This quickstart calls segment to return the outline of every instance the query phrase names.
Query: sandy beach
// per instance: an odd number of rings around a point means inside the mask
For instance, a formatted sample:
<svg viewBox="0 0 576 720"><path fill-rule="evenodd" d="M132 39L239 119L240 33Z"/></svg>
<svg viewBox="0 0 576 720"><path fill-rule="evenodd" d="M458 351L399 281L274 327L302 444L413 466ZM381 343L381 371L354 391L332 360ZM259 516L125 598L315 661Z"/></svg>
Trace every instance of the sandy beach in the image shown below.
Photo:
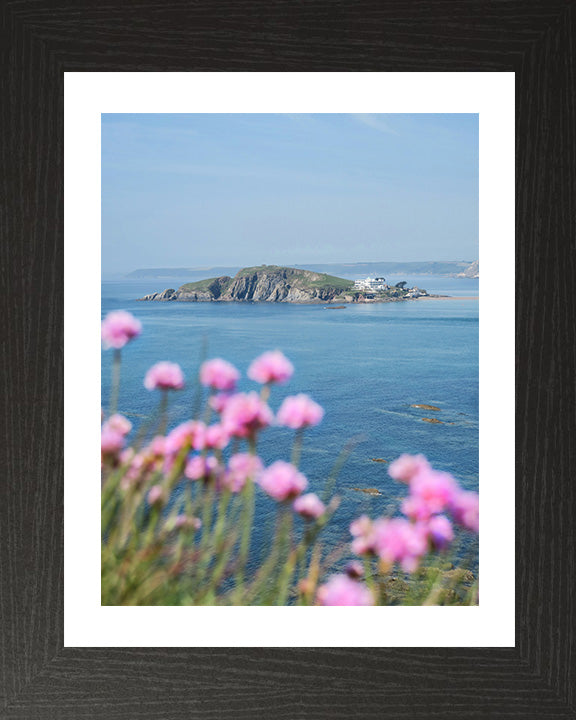
<svg viewBox="0 0 576 720"><path fill-rule="evenodd" d="M480 296L439 296L423 296L416 298L411 298L417 300L437 300L442 299L442 300L446 299L457 300L478 300Z"/></svg>

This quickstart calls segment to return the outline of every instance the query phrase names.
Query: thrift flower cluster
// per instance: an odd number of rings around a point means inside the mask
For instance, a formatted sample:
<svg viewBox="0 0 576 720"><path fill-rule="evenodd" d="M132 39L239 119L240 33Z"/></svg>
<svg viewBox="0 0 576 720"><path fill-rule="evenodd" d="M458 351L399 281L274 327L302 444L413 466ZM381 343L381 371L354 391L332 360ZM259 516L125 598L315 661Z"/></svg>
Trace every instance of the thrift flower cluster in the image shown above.
<svg viewBox="0 0 576 720"><path fill-rule="evenodd" d="M140 452L122 453L126 436L131 431L131 422L119 415L114 415L102 425L102 465L116 466L123 462L128 464L123 486L139 485L145 476L158 469L167 474L172 473L179 459L185 477L192 481L213 482L218 489L226 489L233 493L240 493L249 480L257 483L268 496L279 502L299 500L292 509L307 520L318 520L325 513L326 507L314 493L298 498L308 487L308 479L291 463L278 461L265 468L261 459L253 453L237 452L225 462L222 453L234 439L254 442L260 430L275 424L295 429L301 429L319 424L323 417L324 410L305 394L286 397L276 416L262 395L256 391L236 392L241 373L232 364L218 357L202 363L199 373L200 383L211 391L210 406L219 416L218 422L211 424L198 420L187 421L174 428L164 437L158 436ZM295 372L292 364L280 351L265 352L253 361L247 375L261 385L285 384ZM185 385L184 373L178 364L161 361L150 368L143 379L147 390L174 391L183 389ZM102 337L111 338L112 328L119 336L121 328L126 338L135 327L140 333L140 323L128 313L121 311L109 314L103 322ZM147 492L150 505L165 503L169 498L160 485L155 485Z"/></svg>
<svg viewBox="0 0 576 720"><path fill-rule="evenodd" d="M353 579L347 574L338 574L333 576L323 585L318 589L317 596L318 605L331 606L369 606L374 604L374 599L372 593L364 584Z"/></svg>
<svg viewBox="0 0 576 720"><path fill-rule="evenodd" d="M294 372L294 366L279 350L261 354L248 366L247 377L261 386L259 390L239 391L240 371L221 357L208 360L199 368L199 381L208 393L207 410L203 418L183 422L166 433L163 428L142 447L126 446L133 425L125 416L114 412L108 419L102 411L101 458L103 477L120 474L119 488L126 499L142 497L149 512L160 518L164 533L218 533L223 520L214 520L214 528L206 528L201 520L181 508L175 514L171 508L171 498L177 481L198 489L199 497L207 487L224 499L233 496L246 503L250 495L248 491L255 487L277 503L280 513L299 516L305 538L315 536L326 525L338 502L324 503L314 492L307 492L310 482L297 466L299 451L293 454L293 463L278 459L267 466L257 454L257 438L266 427L277 425L296 431L294 449L301 440L304 431L319 424L324 417L324 409L306 394L286 396L275 414L268 402L271 386L288 383ZM381 572L388 572L396 565L406 572L413 574L427 554L448 548L454 537L454 524L478 533L478 494L463 490L450 474L434 470L423 455L402 455L388 466L390 477L408 487L408 493L401 506L402 516L371 519L364 515L351 522L351 552L369 562L377 562ZM333 575L322 584L303 577L297 584L315 604L326 606L365 606L375 604L377 599L363 563L353 560L347 564L344 572ZM161 406L165 411L169 393L185 389L185 378L181 366L171 362L159 362L150 368L143 379L144 387L151 392L160 391ZM141 333L141 324L130 313L118 311L109 314L102 323L102 343L118 352ZM295 559L286 565L293 574L297 565L306 559L306 545L303 550L291 549ZM228 505L221 499L219 512ZM203 539L200 549L207 545Z"/></svg>
<svg viewBox="0 0 576 720"><path fill-rule="evenodd" d="M293 374L294 370L293 366L289 360L279 351L273 351L265 353L256 359L250 366L248 370L248 377L253 380L261 384L271 384L273 383L284 384L289 381Z"/></svg>
<svg viewBox="0 0 576 720"><path fill-rule="evenodd" d="M153 390L157 389L166 391L169 390L181 390L184 386L184 376L179 365L171 362L159 362L149 369L144 380L144 386L149 390Z"/></svg>
<svg viewBox="0 0 576 720"><path fill-rule="evenodd" d="M450 474L434 470L424 456L404 454L390 464L389 473L392 478L408 485L409 494L402 504L402 512L406 517L380 518L373 521L364 515L351 523L350 532L353 538L351 546L354 553L360 556L377 558L383 571L390 571L397 563L404 572L412 573L417 570L423 558L430 552L445 550L454 538L453 524L445 513L451 515L453 521L462 527L477 533L479 528L479 503L477 493L464 491ZM360 582L364 574L361 564L349 563L345 575L336 575L318 589L318 603L326 605L373 605L375 600L373 593Z"/></svg>
<svg viewBox="0 0 576 720"><path fill-rule="evenodd" d="M278 412L277 418L279 423L293 429L301 429L306 427L318 425L321 421L324 415L324 409L304 394L299 394L295 396L287 397L283 402Z"/></svg>
<svg viewBox="0 0 576 720"><path fill-rule="evenodd" d="M141 331L141 323L129 313L125 311L115 311L108 314L102 324L101 331L102 342L106 348L113 348L117 350L121 349L130 341L140 335Z"/></svg>
<svg viewBox="0 0 576 720"><path fill-rule="evenodd" d="M386 567L397 563L407 572L414 572L425 555L432 550L444 550L454 538L453 524L445 513L450 514L454 522L474 532L478 532L479 520L478 494L463 491L450 474L434 470L423 456L403 455L390 464L389 473L395 480L408 484L409 494L402 504L402 511L405 517L383 518L372 521L367 516L362 516L351 524L350 531L353 537L352 548L357 555L376 555Z"/></svg>

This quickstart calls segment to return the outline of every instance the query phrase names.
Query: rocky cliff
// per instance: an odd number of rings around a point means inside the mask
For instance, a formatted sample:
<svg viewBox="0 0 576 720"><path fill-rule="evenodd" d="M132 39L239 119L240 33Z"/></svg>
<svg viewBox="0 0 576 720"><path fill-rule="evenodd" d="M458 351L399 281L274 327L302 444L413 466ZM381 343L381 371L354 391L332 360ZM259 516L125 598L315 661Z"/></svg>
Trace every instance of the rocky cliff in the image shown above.
<svg viewBox="0 0 576 720"><path fill-rule="evenodd" d="M145 301L236 302L328 303L337 299L342 299L345 293L353 287L352 281L324 274L293 268L274 266L261 266L241 269L234 277L224 276L185 284L176 290L169 289L140 298Z"/></svg>
<svg viewBox="0 0 576 720"><path fill-rule="evenodd" d="M457 274L456 277L465 278L479 278L479 261L475 261L467 267L463 272Z"/></svg>

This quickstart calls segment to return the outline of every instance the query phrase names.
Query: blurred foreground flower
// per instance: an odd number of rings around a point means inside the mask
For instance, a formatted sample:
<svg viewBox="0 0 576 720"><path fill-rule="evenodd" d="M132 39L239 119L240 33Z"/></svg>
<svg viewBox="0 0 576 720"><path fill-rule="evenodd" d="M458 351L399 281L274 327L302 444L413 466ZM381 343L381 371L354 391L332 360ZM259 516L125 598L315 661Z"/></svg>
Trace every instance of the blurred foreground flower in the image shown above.
<svg viewBox="0 0 576 720"><path fill-rule="evenodd" d="M297 498L293 504L293 510L306 519L315 520L321 517L326 512L326 507L316 494L312 493L308 493Z"/></svg>
<svg viewBox="0 0 576 720"><path fill-rule="evenodd" d="M271 351L263 354L254 361L250 366L248 372L248 376L253 380L262 384L268 384L273 383L284 384L292 377L294 370L292 363L279 351Z"/></svg>
<svg viewBox="0 0 576 720"><path fill-rule="evenodd" d="M132 427L132 423L128 419L123 416L119 414L114 414L105 422L103 426L103 430L109 430L115 432L117 432L123 436L126 436L131 431Z"/></svg>
<svg viewBox="0 0 576 720"><path fill-rule="evenodd" d="M452 499L450 509L456 522L466 528L477 533L479 530L479 498L477 494L473 492L459 491Z"/></svg>
<svg viewBox="0 0 576 720"><path fill-rule="evenodd" d="M103 456L113 456L119 453L122 448L124 447L125 441L124 435L118 431L110 428L103 427L101 434L101 451Z"/></svg>
<svg viewBox="0 0 576 720"><path fill-rule="evenodd" d="M237 453L230 458L226 475L223 480L224 485L229 488L232 492L240 492L244 487L247 480L250 479L254 480L258 478L263 469L262 461L257 456L246 453Z"/></svg>
<svg viewBox="0 0 576 720"><path fill-rule="evenodd" d="M200 380L202 384L215 390L226 391L231 391L235 389L240 374L236 368L230 363L220 358L217 358L203 363L200 370Z"/></svg>
<svg viewBox="0 0 576 720"><path fill-rule="evenodd" d="M386 565L392 565L398 561L405 572L413 572L418 566L421 559L427 550L427 536L424 526L417 524L413 524L402 518L378 519L374 524L375 545L375 552Z"/></svg>
<svg viewBox="0 0 576 720"><path fill-rule="evenodd" d="M307 488L308 484L306 477L295 468L292 464L282 461L276 461L261 473L258 480L260 487L272 498L279 501L283 501L295 498L299 495Z"/></svg>
<svg viewBox="0 0 576 720"><path fill-rule="evenodd" d="M179 364L163 361L156 364L149 369L145 376L144 385L150 391L157 389L165 391L170 390L181 390L184 386L184 376Z"/></svg>
<svg viewBox="0 0 576 720"><path fill-rule="evenodd" d="M299 394L299 395L287 397L283 402L277 414L277 420L279 424L295 429L318 425L321 421L324 415L324 409L305 394Z"/></svg>
<svg viewBox="0 0 576 720"><path fill-rule="evenodd" d="M409 483L417 474L427 471L430 467L428 461L423 455L412 456L407 454L403 454L391 463L388 471L390 476L394 479L400 482Z"/></svg>
<svg viewBox="0 0 576 720"><path fill-rule="evenodd" d="M329 581L318 589L317 596L317 601L319 605L330 606L370 606L375 604L374 598L370 590L362 583L344 574L339 574L331 577Z"/></svg>
<svg viewBox="0 0 576 720"><path fill-rule="evenodd" d="M101 330L101 334L103 345L107 348L121 349L131 340L139 336L141 332L141 324L131 313L120 310L109 313L102 323Z"/></svg>
<svg viewBox="0 0 576 720"><path fill-rule="evenodd" d="M272 411L256 392L234 394L226 404L222 413L222 425L230 435L240 438L253 438L261 430L270 425L273 419Z"/></svg>

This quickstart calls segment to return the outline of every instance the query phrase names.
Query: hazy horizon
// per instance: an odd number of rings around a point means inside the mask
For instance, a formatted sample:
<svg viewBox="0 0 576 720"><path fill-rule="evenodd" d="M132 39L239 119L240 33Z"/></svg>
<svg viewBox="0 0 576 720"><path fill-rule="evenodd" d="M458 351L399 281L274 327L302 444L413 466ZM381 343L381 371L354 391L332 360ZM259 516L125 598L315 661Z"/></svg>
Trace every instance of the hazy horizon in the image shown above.
<svg viewBox="0 0 576 720"><path fill-rule="evenodd" d="M372 275L384 275L388 278L406 278L404 276L449 277L463 271L468 265L474 262L467 259L452 261L439 261L438 264L453 263L460 263L461 267L456 265L449 271L445 269L433 271L417 268L407 267L411 265L425 266L436 261L424 261L420 263L388 263L384 262L352 263L340 263L332 265L328 263L302 263L284 266L299 269L309 269L315 272L351 279L355 279ZM214 265L188 268L176 267L136 268L129 272L108 273L103 272L101 277L102 281L137 281L152 280L158 282L163 279L167 282L171 280L180 282L184 280L188 282L226 275L233 276L243 267L238 266ZM396 264L400 267L389 267ZM268 265L278 265L276 262ZM367 269L367 265L374 266Z"/></svg>
<svg viewBox="0 0 576 720"><path fill-rule="evenodd" d="M207 268L223 266L282 265L470 261L478 259L478 115L214 115L102 114L102 271L107 277L145 268Z"/></svg>

